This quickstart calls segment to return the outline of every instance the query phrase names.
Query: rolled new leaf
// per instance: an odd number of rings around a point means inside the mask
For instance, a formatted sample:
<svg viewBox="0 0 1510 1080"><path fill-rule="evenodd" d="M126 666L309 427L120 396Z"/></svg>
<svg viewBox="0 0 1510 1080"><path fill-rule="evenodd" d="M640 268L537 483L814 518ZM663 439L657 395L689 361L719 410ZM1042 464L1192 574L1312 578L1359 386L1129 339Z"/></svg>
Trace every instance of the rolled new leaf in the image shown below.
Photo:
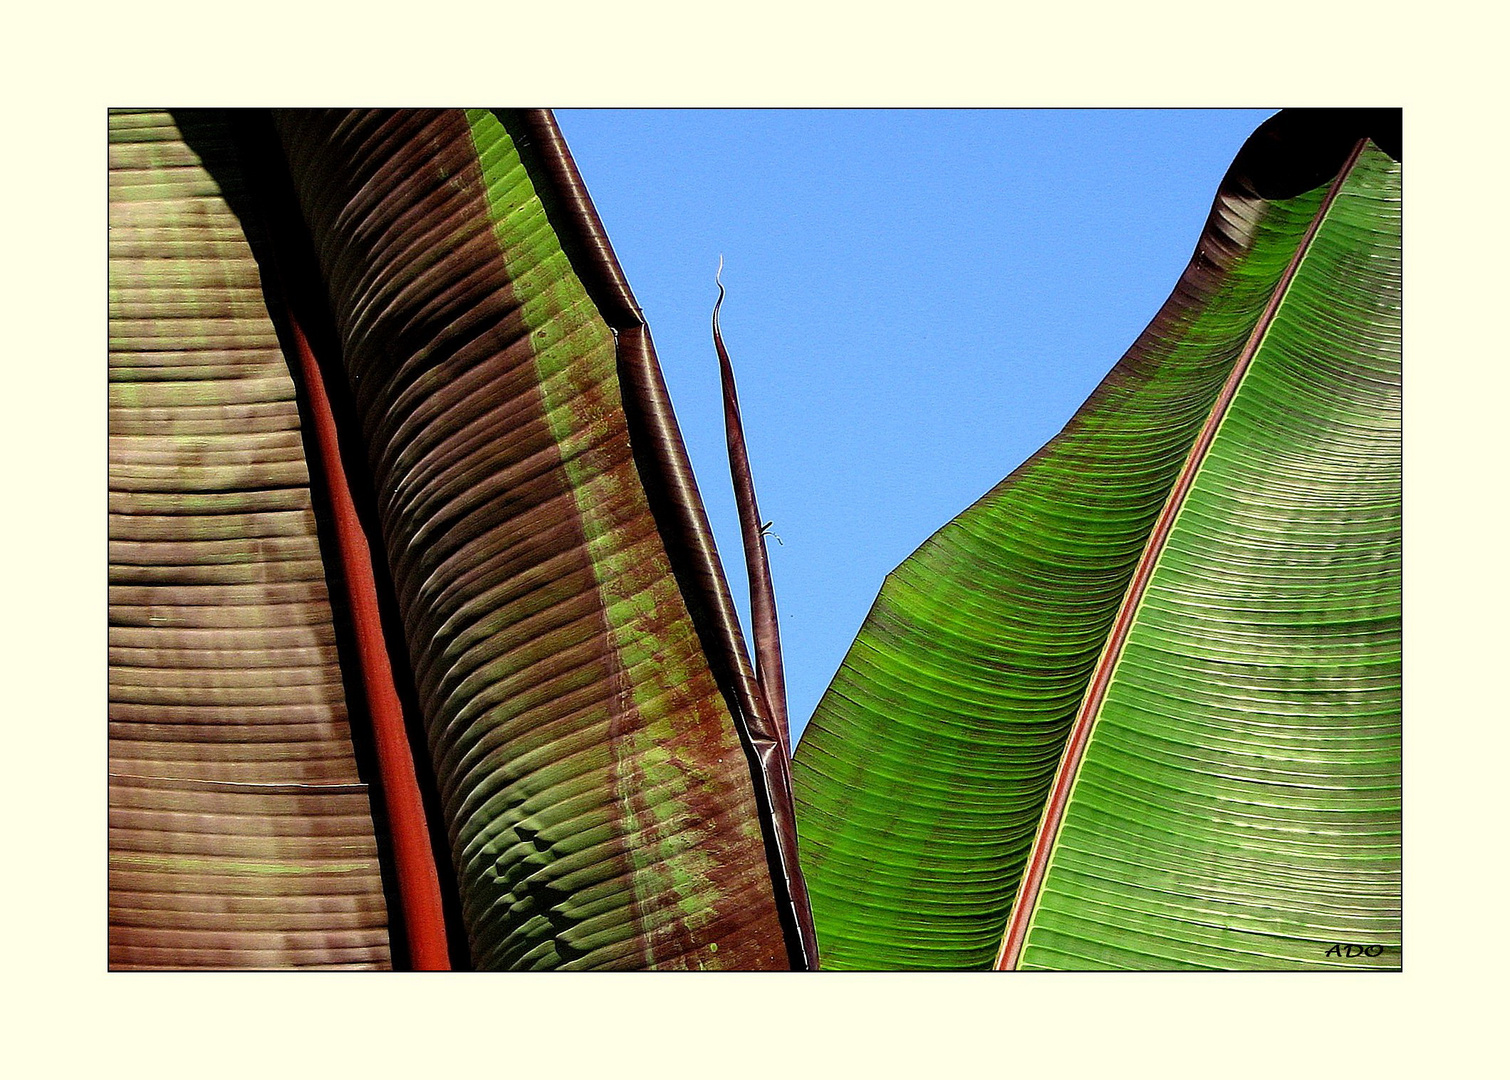
<svg viewBox="0 0 1510 1080"><path fill-rule="evenodd" d="M744 434L732 364L721 334L718 315L726 292L719 280L719 294L712 313L712 335L719 361L725 417L726 438L749 580L751 620L756 658L756 678L776 726L784 755L790 758L790 740L783 666L774 591L765 541Z"/></svg>
<svg viewBox="0 0 1510 1080"><path fill-rule="evenodd" d="M1058 436L982 499L926 542L888 580L799 745L794 765L799 820L816 922L828 967L985 968L996 959L1070 731L1159 517L1232 370L1277 297L1337 175L1361 135L1389 117L1290 113L1267 122L1244 147L1221 186L1191 263L1159 315ZM1339 461L1343 483L1374 481L1345 472L1352 462ZM1374 419L1384 429L1398 421L1385 411Z"/></svg>

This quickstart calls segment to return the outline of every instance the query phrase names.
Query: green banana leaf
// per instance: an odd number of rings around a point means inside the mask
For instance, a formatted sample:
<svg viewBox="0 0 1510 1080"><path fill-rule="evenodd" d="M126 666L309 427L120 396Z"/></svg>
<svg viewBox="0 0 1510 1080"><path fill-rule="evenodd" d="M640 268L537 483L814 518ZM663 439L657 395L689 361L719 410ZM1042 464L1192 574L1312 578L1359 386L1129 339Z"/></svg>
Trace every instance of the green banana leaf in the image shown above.
<svg viewBox="0 0 1510 1080"><path fill-rule="evenodd" d="M749 661L646 329L550 114L436 111L246 113L195 121L225 129L230 146L196 196L223 194L237 212L215 219L228 241L239 241L237 219L256 250L268 311L248 275L245 309L280 332L259 343L270 371L277 368L282 433L299 432L292 400L327 396L339 447L326 487L351 486L352 509L322 516L362 530L381 616L377 652L393 659L390 694L407 706L429 827L445 834L434 855L447 896L452 962L490 968L787 968L817 963L796 851L788 768L765 696ZM199 265L202 253L173 233L146 234L144 296ZM298 600L364 576L344 546L335 561L303 558ZM233 756L274 713L216 715ZM172 461L164 476L174 507L196 505L186 462ZM397 862L413 844L398 826L407 801L386 791ZM231 432L249 415L218 396L205 404ZM225 479L257 507L267 500L261 476ZM169 406L186 412L205 390L173 382ZM320 701L344 705L327 660ZM394 744L372 736L383 781ZM371 640L356 665L371 698ZM121 308L122 319L161 320L162 310ZM299 440L286 437L277 447L305 468ZM433 931L434 911L394 912ZM161 938L172 928L147 920L141 934ZM221 957L273 966L277 956ZM351 817L372 836L374 815ZM112 750L137 736L112 731ZM287 810L308 833L321 826Z"/></svg>
<svg viewBox="0 0 1510 1080"><path fill-rule="evenodd" d="M1057 437L892 572L801 741L794 762L798 823L816 927L827 968L1183 968L1399 966L1400 752L1399 158L1360 140L1389 117L1294 113L1272 119L1251 138L1224 180L1190 266L1159 315Z"/></svg>

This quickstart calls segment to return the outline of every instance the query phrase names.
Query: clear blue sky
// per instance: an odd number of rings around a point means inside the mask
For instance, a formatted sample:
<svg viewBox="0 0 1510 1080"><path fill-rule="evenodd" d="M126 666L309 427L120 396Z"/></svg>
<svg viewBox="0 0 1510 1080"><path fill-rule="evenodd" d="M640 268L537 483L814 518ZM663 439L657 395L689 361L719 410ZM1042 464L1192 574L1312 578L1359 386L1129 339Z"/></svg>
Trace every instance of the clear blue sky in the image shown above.
<svg viewBox="0 0 1510 1080"><path fill-rule="evenodd" d="M1221 177L1243 142L1269 111L886 111L560 110L556 115L648 322L748 638L748 594L726 456L717 363L709 327L719 255L725 259L722 329L733 359L760 508L785 545L770 544L794 734L806 725L890 569L1056 433L1162 305L1188 261Z"/></svg>

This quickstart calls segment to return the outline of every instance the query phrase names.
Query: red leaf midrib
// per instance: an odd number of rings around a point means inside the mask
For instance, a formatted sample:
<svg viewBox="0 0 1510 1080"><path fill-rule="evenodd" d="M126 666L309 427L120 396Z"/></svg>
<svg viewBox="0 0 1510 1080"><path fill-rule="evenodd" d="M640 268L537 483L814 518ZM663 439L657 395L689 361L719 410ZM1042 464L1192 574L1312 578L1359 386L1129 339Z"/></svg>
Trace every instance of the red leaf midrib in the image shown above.
<svg viewBox="0 0 1510 1080"><path fill-rule="evenodd" d="M382 629L371 555L342 464L334 415L319 366L301 328L290 311L288 316L295 347L295 360L309 400L320 467L328 494L373 734L383 796L391 829L393 857L411 963L414 970L451 970L438 874L414 763Z"/></svg>

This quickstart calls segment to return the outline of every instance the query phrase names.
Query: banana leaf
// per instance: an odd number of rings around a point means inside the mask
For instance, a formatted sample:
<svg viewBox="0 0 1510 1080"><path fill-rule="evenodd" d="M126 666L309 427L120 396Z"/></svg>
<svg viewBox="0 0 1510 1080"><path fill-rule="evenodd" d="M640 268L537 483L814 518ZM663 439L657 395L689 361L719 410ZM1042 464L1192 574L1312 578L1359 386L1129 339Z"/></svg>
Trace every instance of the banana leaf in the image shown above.
<svg viewBox="0 0 1510 1080"><path fill-rule="evenodd" d="M389 907L382 878L376 818L353 737L293 379L265 305L256 260L223 191L166 112L122 111L109 117L110 234L109 413L109 958L111 967L387 967L391 962Z"/></svg>
<svg viewBox="0 0 1510 1080"><path fill-rule="evenodd" d="M215 178L235 190L236 215L255 248L269 308L310 411L327 398L326 488L350 487L350 503L322 514L337 556L306 568L315 578L372 579L366 642L358 624L355 665L371 705L367 662L387 655L400 719L406 713L420 794L397 803L431 813L414 828L444 831L436 850L454 961L489 968L811 968L817 960L796 853L788 768L777 727L745 648L646 328L550 114L434 111L246 113L221 118L234 145ZM406 740L371 735L383 785ZM411 847L391 810L394 862ZM351 526L370 551L370 568L352 555Z"/></svg>
<svg viewBox="0 0 1510 1080"><path fill-rule="evenodd" d="M828 968L1215 968L1399 966L1400 788L1399 156L1397 114L1286 112L1266 123L1247 143L1224 179L1192 260L1163 310L1057 437L908 558L887 580L800 743L794 761L798 821L816 925Z"/></svg>

